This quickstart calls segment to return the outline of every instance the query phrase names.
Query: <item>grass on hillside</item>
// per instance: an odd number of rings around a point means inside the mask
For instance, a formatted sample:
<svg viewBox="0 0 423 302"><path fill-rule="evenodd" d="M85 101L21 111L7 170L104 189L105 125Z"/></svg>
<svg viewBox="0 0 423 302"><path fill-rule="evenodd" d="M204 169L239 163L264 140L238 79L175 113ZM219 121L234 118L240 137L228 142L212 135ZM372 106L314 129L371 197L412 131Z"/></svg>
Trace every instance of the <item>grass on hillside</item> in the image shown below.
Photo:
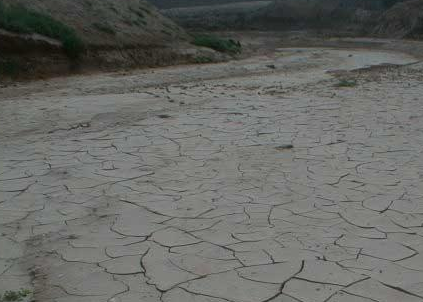
<svg viewBox="0 0 423 302"><path fill-rule="evenodd" d="M209 35L198 35L194 37L194 39L193 44L197 46L207 47L213 49L217 51L230 53L232 54L236 54L241 52L241 45L239 41L235 41L231 39L223 39L215 36Z"/></svg>
<svg viewBox="0 0 423 302"><path fill-rule="evenodd" d="M100 31L111 35L116 35L116 32L113 27L112 27L108 24L96 23L92 23L93 27L94 27Z"/></svg>
<svg viewBox="0 0 423 302"><path fill-rule="evenodd" d="M84 50L84 46L82 40L77 35L75 31L66 25L58 21L47 15L26 9L26 8L20 5L5 6L1 1L0 3L0 28L14 32L28 34L35 33L59 40L61 42L66 53L70 58L75 59L79 57Z"/></svg>

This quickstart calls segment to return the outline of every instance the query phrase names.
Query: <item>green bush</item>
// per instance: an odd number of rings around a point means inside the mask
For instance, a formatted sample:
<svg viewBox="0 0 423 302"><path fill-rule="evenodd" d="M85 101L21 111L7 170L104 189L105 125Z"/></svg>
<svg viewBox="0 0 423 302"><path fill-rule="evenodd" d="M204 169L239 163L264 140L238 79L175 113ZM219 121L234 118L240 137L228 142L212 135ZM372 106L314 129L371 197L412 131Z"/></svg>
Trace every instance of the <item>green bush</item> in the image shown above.
<svg viewBox="0 0 423 302"><path fill-rule="evenodd" d="M0 302L10 302L21 301L25 298L31 293L29 290L22 289L19 291L6 291L3 296L0 293Z"/></svg>
<svg viewBox="0 0 423 302"><path fill-rule="evenodd" d="M35 33L59 40L61 42L66 53L70 58L75 59L80 56L84 49L83 43L74 30L60 22L47 15L33 11L27 9L21 5L14 5L7 7L0 1L0 28L14 32L28 34Z"/></svg>
<svg viewBox="0 0 423 302"><path fill-rule="evenodd" d="M215 36L207 35L199 35L194 37L194 39L193 44L198 46L207 47L213 49L217 51L230 53L235 54L240 53L241 51L241 45L239 41L235 41L231 39L223 39Z"/></svg>
<svg viewBox="0 0 423 302"><path fill-rule="evenodd" d="M195 63L200 64L212 63L213 61L213 59L209 57L205 56L198 56L194 58Z"/></svg>
<svg viewBox="0 0 423 302"><path fill-rule="evenodd" d="M355 80L342 79L334 86L339 87L353 87L357 86L357 81Z"/></svg>

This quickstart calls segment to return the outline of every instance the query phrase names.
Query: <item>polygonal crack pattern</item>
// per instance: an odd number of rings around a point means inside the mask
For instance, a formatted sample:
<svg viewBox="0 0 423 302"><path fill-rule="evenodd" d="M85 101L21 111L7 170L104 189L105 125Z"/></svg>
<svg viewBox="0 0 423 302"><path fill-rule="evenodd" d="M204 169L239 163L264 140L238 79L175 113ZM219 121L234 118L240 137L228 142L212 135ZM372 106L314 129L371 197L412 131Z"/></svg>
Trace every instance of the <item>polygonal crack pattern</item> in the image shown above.
<svg viewBox="0 0 423 302"><path fill-rule="evenodd" d="M0 147L0 292L17 284L33 286L36 301L185 302L340 302L406 302L423 301L423 117L420 80L412 73L403 72L395 78L388 72L377 81L367 81L351 89L334 88L331 81L307 84L285 89L277 85L255 88L248 78L207 81L145 90L159 98L170 97L188 104L195 98L205 100L201 105L192 104L172 113L165 119L154 115L125 127L116 125L103 129L80 129L73 134L53 133L15 140Z"/></svg>

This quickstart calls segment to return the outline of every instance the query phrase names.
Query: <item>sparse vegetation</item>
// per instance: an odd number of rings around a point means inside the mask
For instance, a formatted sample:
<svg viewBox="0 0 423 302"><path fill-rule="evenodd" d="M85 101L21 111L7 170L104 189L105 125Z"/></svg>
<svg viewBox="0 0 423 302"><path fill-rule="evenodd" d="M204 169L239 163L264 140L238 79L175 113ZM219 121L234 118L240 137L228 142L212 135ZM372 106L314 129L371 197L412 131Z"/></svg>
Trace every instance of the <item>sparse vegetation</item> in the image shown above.
<svg viewBox="0 0 423 302"><path fill-rule="evenodd" d="M169 31L165 30L161 30L161 33L166 34L164 35L171 36L172 35Z"/></svg>
<svg viewBox="0 0 423 302"><path fill-rule="evenodd" d="M150 15L152 15L152 13L149 9L142 7L139 8L139 9L144 12Z"/></svg>
<svg viewBox="0 0 423 302"><path fill-rule="evenodd" d="M144 19L145 17L142 11L135 11L135 13L139 18Z"/></svg>
<svg viewBox="0 0 423 302"><path fill-rule="evenodd" d="M143 11L145 12L146 11L141 8L138 9L130 8L131 12L136 15L136 20L126 20L123 22L127 24L130 26L134 25L141 26L146 26L147 24L146 18L143 12Z"/></svg>
<svg viewBox="0 0 423 302"><path fill-rule="evenodd" d="M195 57L195 63L200 64L212 63L213 61L213 59L207 56L199 56Z"/></svg>
<svg viewBox="0 0 423 302"><path fill-rule="evenodd" d="M119 11L112 5L109 6L110 10L112 10L115 14L119 14Z"/></svg>
<svg viewBox="0 0 423 302"><path fill-rule="evenodd" d="M353 87L357 86L357 82L356 80L342 79L334 86L339 87Z"/></svg>
<svg viewBox="0 0 423 302"><path fill-rule="evenodd" d="M146 26L148 24L145 20L141 19L136 20L131 21L131 23L129 24L133 25L142 26Z"/></svg>
<svg viewBox="0 0 423 302"><path fill-rule="evenodd" d="M59 40L61 42L66 53L70 58L75 59L80 56L84 48L83 42L77 35L73 29L47 15L33 11L27 9L21 5L6 6L0 1L0 28L14 32L27 34L36 33Z"/></svg>
<svg viewBox="0 0 423 302"><path fill-rule="evenodd" d="M116 33L116 32L109 24L95 23L94 22L93 26L100 31L101 31L108 34L115 35Z"/></svg>
<svg viewBox="0 0 423 302"><path fill-rule="evenodd" d="M229 53L234 54L240 53L241 51L241 42L230 39L223 39L215 36L209 35L198 35L194 37L194 39L193 44L197 46L207 47L213 49L217 51Z"/></svg>
<svg viewBox="0 0 423 302"><path fill-rule="evenodd" d="M131 11L139 17L137 18L144 19L146 18L145 14L151 15L152 13L148 9L141 7L137 8L130 8Z"/></svg>
<svg viewBox="0 0 423 302"><path fill-rule="evenodd" d="M94 6L93 5L92 2L88 1L89 0L84 0L83 2L84 6L85 6L90 9Z"/></svg>
<svg viewBox="0 0 423 302"><path fill-rule="evenodd" d="M2 296L0 293L0 302L10 302L21 301L25 298L28 297L31 292L30 291L25 289L21 289L20 291L6 291Z"/></svg>

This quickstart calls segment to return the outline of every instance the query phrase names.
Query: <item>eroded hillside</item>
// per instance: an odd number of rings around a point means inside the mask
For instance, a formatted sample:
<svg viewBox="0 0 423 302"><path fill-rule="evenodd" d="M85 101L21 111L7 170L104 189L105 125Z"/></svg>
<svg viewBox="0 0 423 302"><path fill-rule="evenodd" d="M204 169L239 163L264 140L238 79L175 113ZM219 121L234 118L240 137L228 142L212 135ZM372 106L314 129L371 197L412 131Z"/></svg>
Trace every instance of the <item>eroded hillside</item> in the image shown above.
<svg viewBox="0 0 423 302"><path fill-rule="evenodd" d="M159 13L157 9L146 1L134 0L115 1L109 0L3 0L0 17L0 37L5 43L0 44L0 71L3 75L8 73L23 72L29 74L56 73L62 73L73 68L110 68L130 66L153 66L177 63L184 59L184 55L180 50L179 46L190 38L179 26ZM83 43L83 53L76 62L64 51L62 45L68 41L68 36L63 37L63 32L70 33Z"/></svg>
<svg viewBox="0 0 423 302"><path fill-rule="evenodd" d="M141 0L127 0L121 1L105 0L4 0L4 3L13 5L20 4L29 9L49 15L75 29L85 43L91 46L110 46L114 47L139 45L166 44L173 38L181 38L186 37L182 29L168 19L164 17L148 2Z"/></svg>

